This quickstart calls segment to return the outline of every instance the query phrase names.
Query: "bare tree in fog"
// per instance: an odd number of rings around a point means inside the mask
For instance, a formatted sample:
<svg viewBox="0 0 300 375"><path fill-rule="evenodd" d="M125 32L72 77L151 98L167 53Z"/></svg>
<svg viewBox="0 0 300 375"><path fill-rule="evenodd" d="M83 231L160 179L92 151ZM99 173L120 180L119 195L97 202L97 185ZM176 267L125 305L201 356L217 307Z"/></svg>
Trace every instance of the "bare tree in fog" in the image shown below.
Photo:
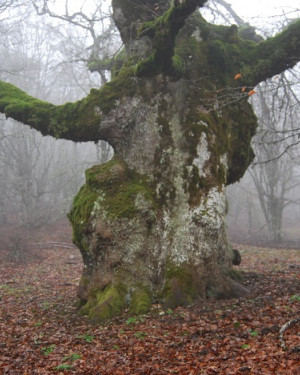
<svg viewBox="0 0 300 375"><path fill-rule="evenodd" d="M73 196L84 180L84 170L96 161L103 162L112 156L110 147L103 141L97 145L92 143L79 145L61 140L57 141L49 137L43 138L38 133L26 128L19 129L14 122L5 120L3 116L0 120L2 125L0 136L0 171L1 181L0 192L1 222L12 221L31 226L41 225L65 216L70 207ZM0 77L17 85L31 94L40 98L57 104L70 100L75 100L88 93L91 87L100 82L96 75L92 76L85 67L83 70L83 61L74 61L74 53L81 51L85 40L86 36L71 38L76 31L68 25L55 25L40 16L38 25L32 18L32 8L29 2L7 2L1 5L0 11L11 10L10 17L4 17L0 23L1 34L0 47ZM67 42L66 37L69 32L72 44Z"/></svg>
<svg viewBox="0 0 300 375"><path fill-rule="evenodd" d="M253 143L256 159L241 182L236 187L230 188L228 198L232 206L229 218L229 224L233 232L237 221L243 217L244 225L248 225L247 233L251 239L258 237L266 230L268 235L268 239L277 242L283 241L283 223L284 213L287 208L299 203L299 188L300 182L298 173L299 155L298 147L299 141L299 122L300 118L298 73L299 67L291 71L283 73L261 84L255 89L257 93L251 98L255 109L259 126ZM239 196L238 204L240 212L236 211L236 219L233 214L234 209L237 205L236 200ZM250 175L253 181L249 180Z"/></svg>
<svg viewBox="0 0 300 375"><path fill-rule="evenodd" d="M297 86L293 81L293 76L288 73L284 73L260 85L257 91L258 95L253 100L257 115L259 119L259 128L253 142L256 156L254 167L249 169L257 191L261 208L265 218L269 235L272 240L278 242L282 241L282 224L283 212L286 207L297 200L290 200L291 194L300 183L296 177L295 170L298 164L298 151L296 147L299 143L299 129L300 111Z"/></svg>

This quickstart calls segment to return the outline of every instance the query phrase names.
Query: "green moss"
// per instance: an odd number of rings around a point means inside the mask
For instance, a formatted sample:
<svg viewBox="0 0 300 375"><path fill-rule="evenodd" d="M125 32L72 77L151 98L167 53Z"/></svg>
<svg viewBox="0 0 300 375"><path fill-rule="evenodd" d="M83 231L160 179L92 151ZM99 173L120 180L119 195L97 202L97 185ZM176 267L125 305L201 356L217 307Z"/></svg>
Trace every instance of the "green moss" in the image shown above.
<svg viewBox="0 0 300 375"><path fill-rule="evenodd" d="M143 314L149 311L151 307L152 303L151 296L149 291L147 287L142 286L138 286L133 293L130 301L129 310L131 314L137 314L135 315Z"/></svg>
<svg viewBox="0 0 300 375"><path fill-rule="evenodd" d="M87 98L89 105L99 106L102 112L106 114L116 107L119 104L115 101L123 97L131 97L135 95L137 91L137 86L135 81L130 75L130 73L134 73L132 69L129 71L121 73L114 79L103 86L100 90L92 89L89 96Z"/></svg>
<svg viewBox="0 0 300 375"><path fill-rule="evenodd" d="M114 159L105 164L92 167L86 171L86 183L80 190L74 199L73 206L68 216L73 228L73 242L83 251L87 251L87 237L92 230L93 222L98 211L102 213L108 220L112 219L125 218L130 219L143 210L136 201L138 197L142 197L147 203L150 209L154 210L158 207L154 198L155 194L146 176L141 175L130 169L123 163L116 159Z"/></svg>
<svg viewBox="0 0 300 375"><path fill-rule="evenodd" d="M237 44L227 43L220 40L213 40L208 42L209 56L209 61L211 72L211 76L217 80L219 84L224 86L224 87L232 85L234 82L234 78L235 74L239 73L241 64L241 55L239 47Z"/></svg>
<svg viewBox="0 0 300 375"><path fill-rule="evenodd" d="M151 53L149 57L143 60L136 65L134 69L134 72L136 76L145 76L145 77L149 76L153 76L159 73L160 71L160 67L158 63L157 62L155 53Z"/></svg>
<svg viewBox="0 0 300 375"><path fill-rule="evenodd" d="M233 280L237 281L241 281L243 278L243 276L241 272L235 269L230 269L228 272L228 276Z"/></svg>
<svg viewBox="0 0 300 375"><path fill-rule="evenodd" d="M89 319L93 321L104 321L122 313L126 306L126 288L121 285L116 286L114 285L109 285L102 291L97 291L91 294L86 304L80 309L79 313L82 315L88 315Z"/></svg>
<svg viewBox="0 0 300 375"><path fill-rule="evenodd" d="M4 82L0 82L0 109L5 115L30 126L36 129L45 135L50 135L59 138L70 139L74 141L82 141L99 140L99 124L102 114L106 114L118 105L118 101L123 97L130 97L136 94L137 88L135 81L129 75L133 73L133 69L118 75L115 79L103 86L100 90L92 89L89 95L85 98L74 103L67 103L63 105L57 106L35 99L12 85Z"/></svg>
<svg viewBox="0 0 300 375"><path fill-rule="evenodd" d="M46 130L49 124L49 114L53 110L54 106L48 103L34 98L17 88L11 84L4 82L0 82L0 112L4 113L7 117L11 117L18 121L26 123L30 125L31 123L38 122L40 123L40 130L43 134L47 134Z"/></svg>
<svg viewBox="0 0 300 375"><path fill-rule="evenodd" d="M87 186L98 191L103 199L101 199L101 206L105 211L108 217L113 219L118 218L133 218L135 214L139 211L139 207L136 204L136 199L139 194L153 207L157 206L154 199L154 193L148 181L146 176L143 176L131 170L121 162L115 159L103 165L93 167L86 172L86 180Z"/></svg>
<svg viewBox="0 0 300 375"><path fill-rule="evenodd" d="M86 236L89 232L89 222L91 218L91 214L95 203L98 197L97 191L92 190L85 184L76 195L74 199L72 208L68 215L69 220L72 224L73 230L73 242L82 250L87 250Z"/></svg>
<svg viewBox="0 0 300 375"><path fill-rule="evenodd" d="M195 276L192 269L187 265L174 266L169 264L166 271L166 279L165 286L163 292L163 302L164 308L170 308L172 309L178 306L186 306L190 304L194 301L199 297L195 282Z"/></svg>
<svg viewBox="0 0 300 375"><path fill-rule="evenodd" d="M183 26L186 18L196 7L195 5L191 7L188 3L171 7L159 17L155 18L154 21L144 23L139 30L139 35L142 36L147 35L152 39L153 45L153 51L151 55L138 65L137 72L138 76L146 75L146 76L158 74L160 72L167 75L180 77L183 70L183 62L181 56L174 52L176 38L179 31Z"/></svg>
<svg viewBox="0 0 300 375"><path fill-rule="evenodd" d="M177 76L181 75L183 71L183 59L178 55L176 54L172 56L172 65L174 72Z"/></svg>
<svg viewBox="0 0 300 375"><path fill-rule="evenodd" d="M229 167L226 184L230 184L236 182L242 177L253 159L254 155L251 145L251 140L256 131L257 123L256 117L249 103L245 100L241 100L232 105L227 107L223 114L223 120L228 124L230 136L228 139L228 145L227 149L228 157L228 167Z"/></svg>

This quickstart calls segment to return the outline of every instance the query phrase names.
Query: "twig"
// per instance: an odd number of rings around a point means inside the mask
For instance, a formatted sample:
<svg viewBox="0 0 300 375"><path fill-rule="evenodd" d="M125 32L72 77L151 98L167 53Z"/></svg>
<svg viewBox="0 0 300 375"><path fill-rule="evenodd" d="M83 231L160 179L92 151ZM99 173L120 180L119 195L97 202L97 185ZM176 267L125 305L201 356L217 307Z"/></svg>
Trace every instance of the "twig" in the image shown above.
<svg viewBox="0 0 300 375"><path fill-rule="evenodd" d="M300 316L296 318L289 321L283 325L279 332L279 334L280 346L285 350L289 349L286 346L284 338L284 332L293 325L300 321ZM300 351L300 346L296 346L292 348L291 351L296 352Z"/></svg>

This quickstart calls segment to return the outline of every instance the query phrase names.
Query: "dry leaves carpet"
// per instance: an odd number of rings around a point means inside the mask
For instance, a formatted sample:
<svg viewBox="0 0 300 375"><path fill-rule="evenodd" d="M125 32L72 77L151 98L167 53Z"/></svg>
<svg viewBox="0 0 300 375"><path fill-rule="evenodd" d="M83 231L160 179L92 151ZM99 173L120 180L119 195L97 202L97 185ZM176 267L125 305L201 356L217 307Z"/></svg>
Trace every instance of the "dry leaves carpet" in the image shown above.
<svg viewBox="0 0 300 375"><path fill-rule="evenodd" d="M13 262L7 249L1 249L0 255L0 374L116 374L300 374L300 353L292 349L300 345L299 321L284 332L286 351L280 346L279 331L284 324L300 315L300 250L284 250L249 247L242 251L242 264L235 268L243 278L241 282L251 290L251 295L241 299L233 299L222 301L210 300L185 308L163 311L156 305L148 315L135 317L128 315L102 325L92 325L84 318L77 316L76 303L76 291L82 268L81 256L76 249L54 245L36 247L26 264ZM31 241L40 244L53 243L53 238L41 233ZM70 234L53 231L54 236L64 236L65 243Z"/></svg>

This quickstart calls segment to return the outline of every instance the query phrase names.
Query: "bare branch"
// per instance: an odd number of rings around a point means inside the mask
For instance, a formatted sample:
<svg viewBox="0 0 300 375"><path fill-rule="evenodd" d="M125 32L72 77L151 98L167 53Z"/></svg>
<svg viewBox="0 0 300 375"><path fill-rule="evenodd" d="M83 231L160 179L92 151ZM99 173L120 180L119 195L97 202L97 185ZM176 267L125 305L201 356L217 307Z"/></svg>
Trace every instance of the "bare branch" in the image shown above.
<svg viewBox="0 0 300 375"><path fill-rule="evenodd" d="M280 330L279 333L280 346L285 350L290 349L288 348L287 347L284 338L284 334L287 329L288 329L293 325L300 321L300 317L298 317L296 318L291 320L284 324ZM300 351L300 346L297 346L289 350L296 352Z"/></svg>

